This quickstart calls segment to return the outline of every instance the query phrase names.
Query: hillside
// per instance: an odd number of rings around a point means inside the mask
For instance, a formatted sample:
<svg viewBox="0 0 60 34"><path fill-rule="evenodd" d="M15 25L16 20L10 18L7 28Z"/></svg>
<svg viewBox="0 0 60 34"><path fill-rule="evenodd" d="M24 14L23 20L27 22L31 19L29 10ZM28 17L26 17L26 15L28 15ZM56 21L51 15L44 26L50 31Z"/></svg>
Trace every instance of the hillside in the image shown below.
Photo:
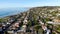
<svg viewBox="0 0 60 34"><path fill-rule="evenodd" d="M0 22L2 22L2 23L12 23L13 22L13 24L11 26L13 26L12 28L10 27L8 29L13 29L14 27L13 25L16 23L19 23L21 25L19 26L20 28L26 26L27 29L27 31L28 29L32 29L35 30L37 33L41 33L43 29L42 29L42 25L41 22L44 23L45 26L49 26L49 27L53 25L54 28L53 28L53 33L55 33L55 34L58 33L59 34L60 33L60 25L57 25L57 24L50 24L46 22L54 22L54 23L60 23L60 7L56 6L35 7L28 10L25 12L16 15L12 15L12 16L7 16L8 17L2 18L0 19ZM15 22L13 22L15 20ZM26 20L27 20L27 21ZM26 25L27 25L27 26ZM52 27L51 28L52 28ZM38 31L38 32L37 32Z"/></svg>

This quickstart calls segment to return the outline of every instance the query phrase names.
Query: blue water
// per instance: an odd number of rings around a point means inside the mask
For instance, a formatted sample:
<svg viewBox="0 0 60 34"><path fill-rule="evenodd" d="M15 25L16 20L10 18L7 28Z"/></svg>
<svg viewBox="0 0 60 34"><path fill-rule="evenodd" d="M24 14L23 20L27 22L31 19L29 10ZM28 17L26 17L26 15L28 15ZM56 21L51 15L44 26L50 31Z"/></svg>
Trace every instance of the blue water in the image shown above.
<svg viewBox="0 0 60 34"><path fill-rule="evenodd" d="M17 14L21 12L27 11L29 8L3 8L5 9L0 9L0 18L8 16Z"/></svg>

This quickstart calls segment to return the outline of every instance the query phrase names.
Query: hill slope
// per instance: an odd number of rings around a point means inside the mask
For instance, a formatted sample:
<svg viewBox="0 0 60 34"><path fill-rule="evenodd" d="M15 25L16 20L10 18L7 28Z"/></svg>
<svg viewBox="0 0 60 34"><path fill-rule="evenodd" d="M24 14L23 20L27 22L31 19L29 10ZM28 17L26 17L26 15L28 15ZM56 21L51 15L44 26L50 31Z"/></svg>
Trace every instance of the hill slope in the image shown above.
<svg viewBox="0 0 60 34"><path fill-rule="evenodd" d="M10 22L12 18L13 21L14 19L18 18L17 21L14 24L18 22L18 23L24 23L22 24L21 27L22 25L28 25L28 27L30 27L31 28L33 26L35 27L37 24L39 26L41 27L41 24L39 22L40 19L43 23L46 23L47 26L50 26L47 24L48 21L54 21L54 19L57 19L55 20L57 22L57 21L60 22L60 7L58 7L56 6L54 7L54 6L46 6L46 7L34 7L34 8L29 9L28 11L16 15L8 16L8 17L3 18L3 21L0 20L0 22L6 21L5 22ZM60 28L59 29L60 25L56 25L54 26L54 30L56 30L57 32L60 32ZM24 22L24 20L27 20L27 23ZM39 27L38 28L36 26L37 30L39 29ZM19 18L18 17L19 17ZM21 22L20 21L21 21ZM51 25L51 24L50 24ZM13 26L13 25L12 25ZM36 30L36 29L35 30Z"/></svg>

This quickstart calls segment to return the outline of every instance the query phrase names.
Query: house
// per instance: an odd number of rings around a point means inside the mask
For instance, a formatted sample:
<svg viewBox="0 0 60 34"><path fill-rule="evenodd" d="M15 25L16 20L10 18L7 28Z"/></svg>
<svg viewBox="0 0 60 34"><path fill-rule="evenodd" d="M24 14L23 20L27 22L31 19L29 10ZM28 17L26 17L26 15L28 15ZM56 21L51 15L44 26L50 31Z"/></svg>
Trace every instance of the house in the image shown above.
<svg viewBox="0 0 60 34"><path fill-rule="evenodd" d="M54 22L59 23L60 23L60 20L58 19L53 19Z"/></svg>

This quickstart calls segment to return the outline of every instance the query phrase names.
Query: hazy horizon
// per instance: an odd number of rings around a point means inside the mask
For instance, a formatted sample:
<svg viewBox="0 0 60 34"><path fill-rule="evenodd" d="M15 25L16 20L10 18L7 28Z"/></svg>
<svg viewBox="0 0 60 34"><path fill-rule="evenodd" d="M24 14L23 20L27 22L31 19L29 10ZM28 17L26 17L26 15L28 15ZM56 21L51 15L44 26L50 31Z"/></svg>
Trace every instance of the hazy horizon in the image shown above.
<svg viewBox="0 0 60 34"><path fill-rule="evenodd" d="M60 6L60 0L0 0L0 16L13 14L16 13L17 13L19 12L16 12L16 9L18 10L18 8L27 8L36 7L49 6ZM15 11L14 11L10 11L14 9ZM26 9L21 9L24 11ZM22 12L20 9L19 10ZM2 10L3 10L3 11L2 12ZM7 10L7 11L6 12L6 10Z"/></svg>

